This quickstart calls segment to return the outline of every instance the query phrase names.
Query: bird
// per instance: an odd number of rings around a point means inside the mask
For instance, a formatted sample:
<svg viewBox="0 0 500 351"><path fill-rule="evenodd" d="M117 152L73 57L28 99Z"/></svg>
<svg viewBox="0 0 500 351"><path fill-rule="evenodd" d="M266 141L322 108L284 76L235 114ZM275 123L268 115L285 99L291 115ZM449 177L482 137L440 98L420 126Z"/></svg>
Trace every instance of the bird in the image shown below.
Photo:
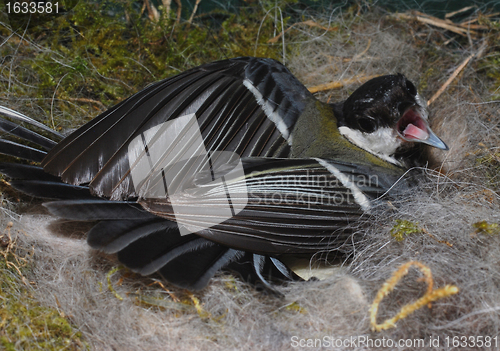
<svg viewBox="0 0 500 351"><path fill-rule="evenodd" d="M0 120L0 129L17 140L0 139L0 153L27 160L28 164L12 162L0 164L0 172L9 178L13 187L26 194L52 200L43 204L50 213L59 218L78 221L98 221L87 234L87 242L93 248L109 254L117 254L118 260L133 271L145 275L156 273L173 285L195 291L204 288L215 274L222 269L234 272L256 286L271 289L274 281L302 280L282 260L289 255L310 255L334 250L350 239L353 232L349 225L355 222L400 181L410 162L399 151L422 143L447 151L447 146L429 127L426 105L413 83L401 74L381 76L364 83L344 101L330 104L321 102L280 62L268 58L240 57L205 64L152 84L104 112L69 135L65 136L28 117L6 107L0 107L0 113L14 121Z"/></svg>

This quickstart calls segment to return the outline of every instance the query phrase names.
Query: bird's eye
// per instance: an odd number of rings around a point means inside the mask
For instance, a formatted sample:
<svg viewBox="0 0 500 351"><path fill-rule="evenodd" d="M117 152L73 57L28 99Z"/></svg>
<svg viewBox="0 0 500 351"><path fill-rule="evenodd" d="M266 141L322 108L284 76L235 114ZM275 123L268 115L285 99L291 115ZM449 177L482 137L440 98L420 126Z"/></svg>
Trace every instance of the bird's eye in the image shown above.
<svg viewBox="0 0 500 351"><path fill-rule="evenodd" d="M371 133L375 131L377 127L376 123L374 119L370 117L359 117L357 121L360 130L367 133Z"/></svg>
<svg viewBox="0 0 500 351"><path fill-rule="evenodd" d="M406 80L406 87L408 92L413 96L414 96L418 93L417 92L416 88L413 83L408 80Z"/></svg>

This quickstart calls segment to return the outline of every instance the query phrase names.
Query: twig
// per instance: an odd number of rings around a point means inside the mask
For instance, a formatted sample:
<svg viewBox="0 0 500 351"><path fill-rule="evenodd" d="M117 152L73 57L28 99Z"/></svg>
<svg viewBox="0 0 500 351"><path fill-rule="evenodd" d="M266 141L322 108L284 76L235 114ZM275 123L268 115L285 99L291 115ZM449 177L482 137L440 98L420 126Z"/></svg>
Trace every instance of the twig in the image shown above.
<svg viewBox="0 0 500 351"><path fill-rule="evenodd" d="M82 102L86 102L96 104L100 106L102 110L106 110L108 108L101 102L96 100L85 98L68 98L68 100L73 101Z"/></svg>
<svg viewBox="0 0 500 351"><path fill-rule="evenodd" d="M176 17L177 15L176 22L177 24L180 23L181 15L182 5L181 0L175 0L176 3L178 7L177 8Z"/></svg>
<svg viewBox="0 0 500 351"><path fill-rule="evenodd" d="M475 55L476 54L472 54L467 58L466 58L454 72L435 94L428 100L427 105L428 106L434 102L444 91L458 75Z"/></svg>
<svg viewBox="0 0 500 351"><path fill-rule="evenodd" d="M371 40L369 37L367 46L364 51L360 53L355 55L352 59L352 61L356 61L360 59L363 55L367 53L371 45Z"/></svg>
<svg viewBox="0 0 500 351"><path fill-rule="evenodd" d="M401 14L397 14L395 17L409 20L414 19L419 21L423 23L430 24L434 26L442 28L461 35L466 37L468 32L475 37L479 36L477 32L463 28L453 24L450 24L453 22L446 20L441 20L441 19L426 15L427 16L419 15L411 15L405 13Z"/></svg>
<svg viewBox="0 0 500 351"><path fill-rule="evenodd" d="M356 76L353 78L340 81L323 84L322 84L308 88L308 90L312 93L329 90L338 89L339 89L347 85L349 85L355 83L360 83L365 82L371 79L380 76L378 75L374 75L370 76Z"/></svg>
<svg viewBox="0 0 500 351"><path fill-rule="evenodd" d="M422 231L427 234L433 239L437 241L438 243L445 244L450 247L453 247L453 244L445 240L440 240L438 239L424 228L422 228Z"/></svg>
<svg viewBox="0 0 500 351"><path fill-rule="evenodd" d="M156 22L158 22L160 17L160 15L158 11L154 5L149 2L149 0L144 0L144 2L147 8L148 12L148 17L151 21Z"/></svg>
<svg viewBox="0 0 500 351"><path fill-rule="evenodd" d="M268 40L267 43L276 43L281 37L284 34L290 30L294 27L298 25L306 25L312 27L317 27L326 31L333 31L338 30L338 27L326 27L319 24L311 20L307 20L307 21L295 23L288 28L283 32L282 32L276 36Z"/></svg>
<svg viewBox="0 0 500 351"><path fill-rule="evenodd" d="M454 41L457 37L458 36L454 36L444 42L443 45L444 46L448 45L450 42Z"/></svg>
<svg viewBox="0 0 500 351"><path fill-rule="evenodd" d="M140 11L140 16L142 16L146 8L146 1L144 1Z"/></svg>
<svg viewBox="0 0 500 351"><path fill-rule="evenodd" d="M451 285L447 285L442 288L437 289L433 289L433 281L431 269L418 261L410 261L400 266L398 270L394 272L392 276L385 282L378 292L374 301L370 309L370 317L371 327L373 331L379 331L388 329L394 327L396 322L407 317L408 315L425 306L431 307L431 303L438 300L458 293L459 291L458 287ZM424 275L424 279L427 284L427 289L425 294L413 303L405 305L401 308L398 314L380 324L378 324L376 320L380 303L394 288L401 279L407 274L409 269L412 266L416 266Z"/></svg>
<svg viewBox="0 0 500 351"><path fill-rule="evenodd" d="M27 280L22 273L19 267L14 263L9 260L9 253L13 256L17 263L20 267L25 266L27 262L26 258L20 257L14 252L16 240L17 239L13 238L12 239L11 230L13 226L13 222L8 222L6 227L2 235L0 236L1 246L5 247L4 251L0 251L0 253L4 258L7 267L13 267L17 272L21 278L22 282L26 285L29 285ZM20 260L24 262L22 264ZM4 239L4 235L6 238Z"/></svg>
<svg viewBox="0 0 500 351"><path fill-rule="evenodd" d="M476 30L486 30L490 29L486 26L482 25L477 25L466 23L462 23L457 26L459 26L464 28L468 28Z"/></svg>
<svg viewBox="0 0 500 351"><path fill-rule="evenodd" d="M470 20L457 24L448 19L446 20L444 22L449 24L455 26L461 27L465 29L488 30L489 28L488 26L476 24L471 24L478 21L479 21L479 17L477 17ZM437 21L443 21L435 17L422 13L418 12L414 12L418 15ZM500 14L498 13L494 13L496 14L485 15L481 15L481 17L490 17Z"/></svg>
<svg viewBox="0 0 500 351"><path fill-rule="evenodd" d="M479 49L476 53L476 59L478 59L482 57L485 51L488 46L488 42L486 39L481 45Z"/></svg>
<svg viewBox="0 0 500 351"><path fill-rule="evenodd" d="M160 281L156 280L151 284L149 286L156 284L160 285L161 288L171 297L174 302L180 302L180 300L175 294L165 287L165 285Z"/></svg>
<svg viewBox="0 0 500 351"><path fill-rule="evenodd" d="M165 9L165 13L166 17L168 17L170 13L171 9L171 1L173 0L162 0L163 5Z"/></svg>
<svg viewBox="0 0 500 351"><path fill-rule="evenodd" d="M478 17L471 19L467 21L460 23L460 26L466 26L469 24L471 24L479 21L479 17ZM488 18L494 17L499 15L500 13L496 12L498 13L486 14L481 14L481 17Z"/></svg>
<svg viewBox="0 0 500 351"><path fill-rule="evenodd" d="M469 6L450 13L446 13L445 18L448 19L456 15L467 11L471 9L477 7L475 6Z"/></svg>
<svg viewBox="0 0 500 351"><path fill-rule="evenodd" d="M192 22L196 12L198 8L198 6L201 1L202 0L196 0L193 11L188 21L188 25L191 25Z"/></svg>

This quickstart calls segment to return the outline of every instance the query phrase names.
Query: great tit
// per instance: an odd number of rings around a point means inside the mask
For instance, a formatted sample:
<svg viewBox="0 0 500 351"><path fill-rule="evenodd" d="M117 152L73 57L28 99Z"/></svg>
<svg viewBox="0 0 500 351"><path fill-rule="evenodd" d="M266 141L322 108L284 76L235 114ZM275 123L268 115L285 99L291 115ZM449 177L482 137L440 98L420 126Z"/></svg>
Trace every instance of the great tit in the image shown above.
<svg viewBox="0 0 500 351"><path fill-rule="evenodd" d="M33 196L57 199L43 205L53 214L66 220L99 221L87 234L90 246L108 253L117 253L119 260L134 271L145 275L157 272L165 279L177 286L195 290L203 288L218 270L227 269L240 273L245 279L268 286L271 279L299 279L280 259L283 255L296 254L311 255L336 249L351 238L352 226L405 172L405 159L398 156L398 151L416 143L423 143L442 149L448 148L429 128L427 110L414 85L401 74L378 77L362 85L343 103L327 104L319 101L280 63L271 59L243 57L205 64L151 85L106 111L66 137L10 109L0 108L1 114L43 129L48 138L10 121L2 120L0 126L4 131L39 147L26 146L10 140L0 140L0 152L39 163L41 166L6 163L0 165L0 171L10 178L14 187ZM152 188L163 183L166 192L153 197ZM231 213L228 217L219 210L229 203ZM147 160L150 168L139 167L141 160ZM238 164L243 172L235 172Z"/></svg>

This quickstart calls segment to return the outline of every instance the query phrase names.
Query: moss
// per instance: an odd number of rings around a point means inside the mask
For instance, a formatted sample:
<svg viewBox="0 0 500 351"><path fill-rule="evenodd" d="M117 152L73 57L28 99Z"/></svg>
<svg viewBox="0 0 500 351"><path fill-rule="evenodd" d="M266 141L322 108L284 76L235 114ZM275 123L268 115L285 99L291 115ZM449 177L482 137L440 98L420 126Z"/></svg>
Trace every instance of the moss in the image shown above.
<svg viewBox="0 0 500 351"><path fill-rule="evenodd" d="M489 148L482 144L480 144L481 148L477 151L476 164L484 169L484 173L486 177L488 186L494 189L500 189L500 152L496 151L492 148Z"/></svg>
<svg viewBox="0 0 500 351"><path fill-rule="evenodd" d="M500 234L500 225L497 223L489 223L486 221L481 221L473 224L473 227L477 229L476 230L475 233L482 234L492 235L496 235Z"/></svg>
<svg viewBox="0 0 500 351"><path fill-rule="evenodd" d="M238 14L218 10L216 15L206 14L189 23L183 18L178 24L175 18L162 16L158 22L151 21L135 3L112 0L103 2L80 1L74 9L68 14L29 30L26 34L26 40L21 41L18 36L12 36L0 50L7 60L2 63L7 69L0 70L0 98L22 97L27 106L36 103L48 115L55 116L54 125L65 128L81 122L84 116L87 120L153 82L210 61L246 55L279 58L282 51L281 43L271 44L266 42L287 25L288 17L281 23L275 23L272 17L265 15L275 3L253 4L240 10ZM5 37L10 34L4 26L0 31ZM13 78L23 84L10 84ZM16 50L17 54L14 58L9 55ZM213 19L219 19L224 14L222 22ZM27 45L27 41L37 45Z"/></svg>
<svg viewBox="0 0 500 351"><path fill-rule="evenodd" d="M488 27L489 29L486 38L488 44L488 48L479 59L477 67L479 72L484 74L488 79L484 81L488 84L489 89L492 94L490 98L492 100L500 100L500 93L498 89L500 85L500 55L499 51L500 45L500 21L491 19L480 15L479 19L479 23Z"/></svg>
<svg viewBox="0 0 500 351"><path fill-rule="evenodd" d="M417 222L413 222L406 220L396 219L395 221L396 223L390 231L391 236L395 238L397 242L403 241L406 236L413 234L423 233L423 229L419 225Z"/></svg>
<svg viewBox="0 0 500 351"><path fill-rule="evenodd" d="M53 21L26 34L32 45L14 35L0 47L2 58L0 74L0 97L7 106L17 108L5 101L22 101L27 111L39 110L41 115L54 116L56 126L65 127L83 123L100 112L152 82L205 62L241 55L253 55L280 58L282 48L279 40L275 45L267 42L281 30L281 24L273 22L272 16L264 17L275 1L255 1L238 16L225 10L201 15L189 27L184 18L179 25L171 18L166 18L157 23L150 22L131 5L113 1L97 3L80 2L70 16ZM272 310L289 317L289 321L295 321L303 314L311 314L301 325L317 331L332 325L327 318L339 319L337 315L323 308L319 317L312 315L316 308L308 309L295 302L281 309L276 308L268 298L259 298L268 304L264 309L257 299L239 286L238 281L229 280L211 296L206 291L207 297L174 299L165 293L151 291L123 294L123 298L133 297L146 310L157 308L159 318L170 315L163 310L171 311L177 315L188 314L209 321L222 321L221 326L240 340L254 340L254 330L260 330L261 339L255 339L256 347L272 349L265 342L276 337L276 329L280 337L290 334L296 327L283 326L282 322L266 324ZM0 349L12 350L29 349L86 349L81 337L66 317L55 310L38 304L32 297L33 288L22 283L22 276L29 276L29 265L21 269L21 274L5 265L0 267L0 324ZM420 88L428 91L427 95L436 90L460 61L460 57L455 50L436 50L433 42L420 41L420 48L429 55L422 54L424 75ZM357 39L350 32L361 32L364 18L358 18L354 6L339 23L332 22L330 26L339 28L338 32L326 32L319 28L308 28L309 33L303 34L304 41L317 34L325 38L342 37L347 45L354 47ZM378 260L392 258L384 245L374 245L354 261L364 274L372 274L377 280ZM123 334L123 329L115 331L106 324L104 309L96 312L96 318L101 318L101 324L84 320L78 322L96 333L95 339L112 346L118 344L114 336ZM398 242L413 234L426 233L417 222L398 220L390 231ZM167 326L167 332L162 334L175 335L179 327L183 329L179 343L193 342L199 336L190 329L197 325L187 318ZM470 312L467 304L458 304L465 307L461 310L448 310L441 314L437 304L432 315L444 319ZM485 67L492 82L499 72L493 49L484 59L494 59ZM480 221L475 228L482 234L498 234L498 224ZM410 213L422 223L431 228L436 218L425 220L426 213L409 212L406 206L404 214ZM321 290L308 288L302 295L321 301ZM130 325L131 335L145 322L139 319L125 322ZM492 175L498 175L496 158L484 159L491 165ZM477 298L481 302L488 301L485 289L471 289L482 294ZM340 324L355 325L364 333L361 322L348 323L341 319L346 316L340 314ZM219 340L222 348L225 342L219 331L213 333L213 342ZM301 31L293 29L286 33L288 41ZM6 39L11 33L0 25L0 34ZM299 50L300 45L287 44L286 50ZM216 294L223 303L210 306ZM417 320L414 328L425 331L422 322ZM340 301L337 305L347 310L351 307ZM108 285L109 294L115 294L118 290ZM289 27L292 19L285 17L285 27ZM366 287L367 295L371 294L369 283ZM153 326L155 317L145 325ZM223 307L228 306L227 319ZM462 271L477 272L476 268ZM158 319L165 327L165 320ZM454 276L445 278L453 281ZM366 32L368 38L373 32Z"/></svg>
<svg viewBox="0 0 500 351"><path fill-rule="evenodd" d="M420 78L419 81L418 87L418 91L425 91L430 88L429 87L429 81L434 79L434 78L440 74L439 70L434 67L428 67L423 73Z"/></svg>
<svg viewBox="0 0 500 351"><path fill-rule="evenodd" d="M292 302L292 303L286 306L285 309L289 311L297 312L303 314L307 314L307 310L298 303L296 302Z"/></svg>

